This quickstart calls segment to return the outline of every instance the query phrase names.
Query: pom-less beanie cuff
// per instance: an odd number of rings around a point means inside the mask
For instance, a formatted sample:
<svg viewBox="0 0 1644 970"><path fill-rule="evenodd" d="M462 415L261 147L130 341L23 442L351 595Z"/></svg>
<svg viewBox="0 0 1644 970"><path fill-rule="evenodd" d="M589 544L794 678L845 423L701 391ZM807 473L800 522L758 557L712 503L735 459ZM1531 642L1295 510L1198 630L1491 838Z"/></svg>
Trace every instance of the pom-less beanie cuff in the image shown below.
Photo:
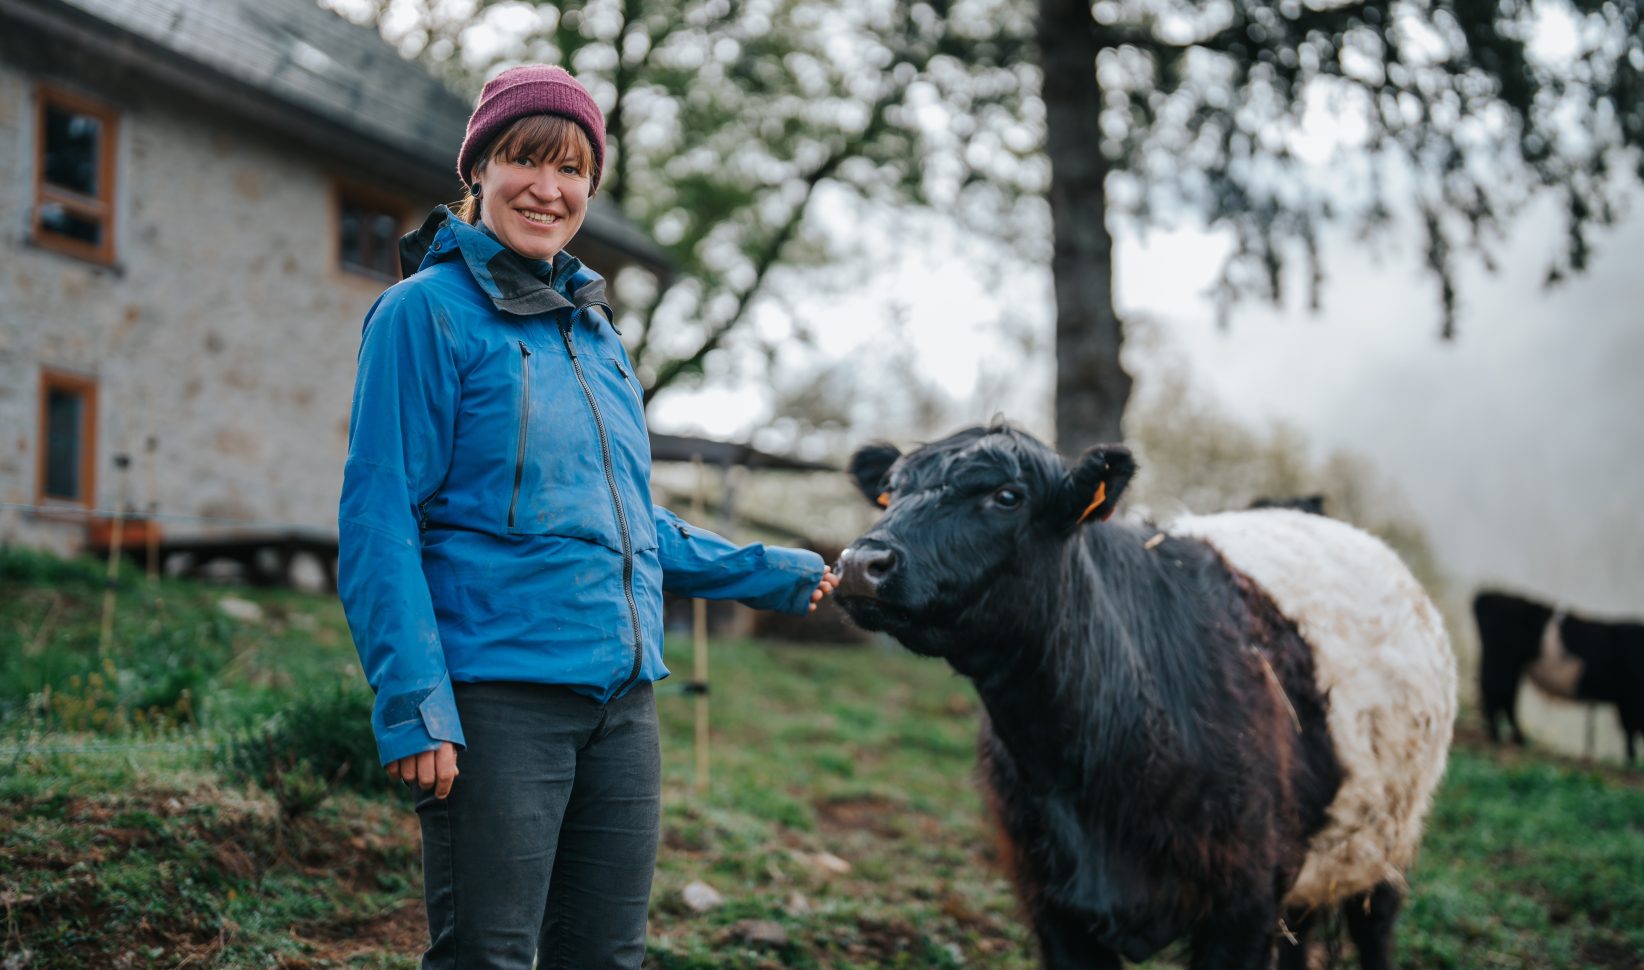
<svg viewBox="0 0 1644 970"><path fill-rule="evenodd" d="M565 70L556 66L536 64L509 68L487 83L469 120L459 155L457 169L464 184L471 186L473 169L495 137L516 120L535 114L559 115L576 122L588 135L594 154L594 169L591 176L590 193L597 188L602 172L605 150L605 128L603 115L590 93Z"/></svg>

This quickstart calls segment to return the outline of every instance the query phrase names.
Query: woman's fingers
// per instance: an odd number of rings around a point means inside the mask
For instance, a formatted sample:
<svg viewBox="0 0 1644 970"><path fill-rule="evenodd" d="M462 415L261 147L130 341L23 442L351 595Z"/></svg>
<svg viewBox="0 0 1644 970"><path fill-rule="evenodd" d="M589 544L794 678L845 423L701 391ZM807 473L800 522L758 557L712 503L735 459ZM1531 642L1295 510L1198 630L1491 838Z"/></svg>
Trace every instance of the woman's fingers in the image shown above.
<svg viewBox="0 0 1644 970"><path fill-rule="evenodd" d="M435 789L435 798L444 799L448 796L459 773L455 745L449 742L442 742L434 757L437 781Z"/></svg>
<svg viewBox="0 0 1644 970"><path fill-rule="evenodd" d="M824 573L818 585L811 595L811 602L808 608L808 612L814 612L821 600L833 592L837 585L838 580L829 567L825 566Z"/></svg>
<svg viewBox="0 0 1644 970"><path fill-rule="evenodd" d="M386 773L392 778L411 784L418 784L423 790L434 789L437 798L443 799L447 797L459 773L455 745L450 742L442 742L436 751L424 752L398 759L385 766Z"/></svg>
<svg viewBox="0 0 1644 970"><path fill-rule="evenodd" d="M416 781L423 790L428 790L434 787L436 781L435 760L435 752L430 751L420 753L416 759Z"/></svg>

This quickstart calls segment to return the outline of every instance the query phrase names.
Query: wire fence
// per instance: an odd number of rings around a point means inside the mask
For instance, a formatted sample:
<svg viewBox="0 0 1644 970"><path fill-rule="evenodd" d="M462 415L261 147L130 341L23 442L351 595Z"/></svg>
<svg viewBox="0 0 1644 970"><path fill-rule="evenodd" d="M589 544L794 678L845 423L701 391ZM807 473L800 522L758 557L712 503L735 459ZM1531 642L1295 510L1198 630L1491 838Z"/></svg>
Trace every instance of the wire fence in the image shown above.
<svg viewBox="0 0 1644 970"><path fill-rule="evenodd" d="M144 520L210 525L228 527L291 531L328 531L328 527L311 523L282 522L257 519L153 511L145 512L133 509L103 508L8 502L0 502L0 511L17 511L39 514L54 518L66 518Z"/></svg>

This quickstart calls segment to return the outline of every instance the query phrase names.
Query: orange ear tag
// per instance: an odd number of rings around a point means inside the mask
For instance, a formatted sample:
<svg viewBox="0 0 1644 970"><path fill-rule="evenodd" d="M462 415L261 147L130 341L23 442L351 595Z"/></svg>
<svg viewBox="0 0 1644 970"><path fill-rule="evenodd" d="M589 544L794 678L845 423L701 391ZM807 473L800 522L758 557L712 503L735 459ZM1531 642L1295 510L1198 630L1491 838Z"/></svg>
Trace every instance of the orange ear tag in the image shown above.
<svg viewBox="0 0 1644 970"><path fill-rule="evenodd" d="M877 497L876 502L880 508L887 508L890 501L890 494L887 492L883 492Z"/></svg>
<svg viewBox="0 0 1644 970"><path fill-rule="evenodd" d="M1077 521L1075 525L1082 525L1096 510L1105 500L1106 495L1105 490L1105 482L1098 483L1098 486L1093 501L1086 507Z"/></svg>

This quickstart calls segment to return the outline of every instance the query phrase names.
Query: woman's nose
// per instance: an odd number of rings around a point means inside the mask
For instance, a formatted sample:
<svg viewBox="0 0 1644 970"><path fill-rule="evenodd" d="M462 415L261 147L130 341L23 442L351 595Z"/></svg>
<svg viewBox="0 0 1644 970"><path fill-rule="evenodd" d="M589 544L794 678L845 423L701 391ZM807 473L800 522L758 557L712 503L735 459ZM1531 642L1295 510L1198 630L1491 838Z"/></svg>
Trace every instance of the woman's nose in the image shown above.
<svg viewBox="0 0 1644 970"><path fill-rule="evenodd" d="M539 173L533 185L533 191L540 197L546 200L555 200L563 194L560 182L561 175L554 169L545 167Z"/></svg>

